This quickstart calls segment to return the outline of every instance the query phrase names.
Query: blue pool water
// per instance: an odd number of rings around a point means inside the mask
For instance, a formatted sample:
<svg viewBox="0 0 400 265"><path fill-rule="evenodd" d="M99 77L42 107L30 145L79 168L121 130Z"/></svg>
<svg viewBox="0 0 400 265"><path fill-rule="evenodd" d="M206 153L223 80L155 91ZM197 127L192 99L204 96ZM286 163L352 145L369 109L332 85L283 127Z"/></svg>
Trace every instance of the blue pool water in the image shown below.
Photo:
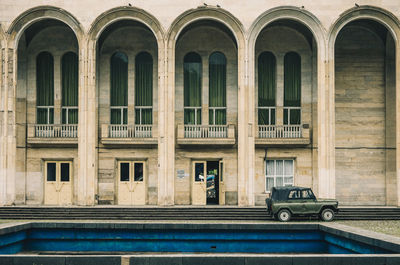
<svg viewBox="0 0 400 265"><path fill-rule="evenodd" d="M333 254L390 254L390 251L355 241L319 230L265 230L259 229L255 230L249 229L183 229L179 228L171 229L105 229L65 228L31 228L0 235L0 254L11 254L32 252L36 253L77 252L81 253L100 252L108 253L113 252L157 252L202 253L308 253Z"/></svg>

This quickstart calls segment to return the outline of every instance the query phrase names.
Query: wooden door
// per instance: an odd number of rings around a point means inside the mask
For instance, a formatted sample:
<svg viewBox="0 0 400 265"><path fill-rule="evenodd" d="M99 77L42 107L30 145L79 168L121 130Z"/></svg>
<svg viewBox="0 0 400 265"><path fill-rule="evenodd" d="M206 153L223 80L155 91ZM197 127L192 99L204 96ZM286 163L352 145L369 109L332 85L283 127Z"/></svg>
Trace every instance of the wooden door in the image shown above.
<svg viewBox="0 0 400 265"><path fill-rule="evenodd" d="M45 163L45 205L72 205L72 180L71 176L72 164L71 162L62 162L50 161Z"/></svg>
<svg viewBox="0 0 400 265"><path fill-rule="evenodd" d="M192 205L206 205L206 174L207 170L206 165L207 163L204 161L196 161L192 163Z"/></svg>
<svg viewBox="0 0 400 265"><path fill-rule="evenodd" d="M118 187L118 205L146 205L146 173L145 169L144 162L123 161L119 163L118 172L119 172Z"/></svg>

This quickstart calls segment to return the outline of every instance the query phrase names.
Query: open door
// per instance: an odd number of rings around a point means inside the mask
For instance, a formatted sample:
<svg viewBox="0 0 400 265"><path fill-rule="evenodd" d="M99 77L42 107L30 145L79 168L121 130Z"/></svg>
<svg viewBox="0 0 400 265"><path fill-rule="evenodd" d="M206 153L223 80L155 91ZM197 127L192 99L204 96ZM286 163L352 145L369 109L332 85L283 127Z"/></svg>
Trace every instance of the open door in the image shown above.
<svg viewBox="0 0 400 265"><path fill-rule="evenodd" d="M225 205L225 194L224 177L224 170L223 161L219 161L219 205Z"/></svg>
<svg viewBox="0 0 400 265"><path fill-rule="evenodd" d="M50 161L45 163L45 205L72 205L72 189L71 168L72 162L62 162Z"/></svg>
<svg viewBox="0 0 400 265"><path fill-rule="evenodd" d="M145 205L146 201L146 175L144 162L123 161L118 163L118 170L119 174L118 185L118 205Z"/></svg>
<svg viewBox="0 0 400 265"><path fill-rule="evenodd" d="M206 173L207 171L206 167L206 162L204 161L195 161L192 165L192 170L193 174L192 175L192 205L206 205Z"/></svg>

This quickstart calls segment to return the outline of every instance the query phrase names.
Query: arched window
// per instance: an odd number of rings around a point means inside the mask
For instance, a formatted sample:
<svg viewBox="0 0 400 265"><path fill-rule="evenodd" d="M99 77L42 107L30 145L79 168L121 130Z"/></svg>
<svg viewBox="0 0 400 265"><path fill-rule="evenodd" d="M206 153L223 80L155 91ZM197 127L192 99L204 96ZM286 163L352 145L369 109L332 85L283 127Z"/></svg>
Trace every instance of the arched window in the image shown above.
<svg viewBox="0 0 400 265"><path fill-rule="evenodd" d="M152 115L153 93L153 61L152 57L149 53L145 52L141 52L136 56L135 61L135 124L152 124Z"/></svg>
<svg viewBox="0 0 400 265"><path fill-rule="evenodd" d="M296 52L290 52L285 55L284 60L284 124L301 124L301 58Z"/></svg>
<svg viewBox="0 0 400 265"><path fill-rule="evenodd" d="M78 124L78 82L79 84L78 75L78 55L73 52L68 52L63 55L61 64L62 76L62 124Z"/></svg>
<svg viewBox="0 0 400 265"><path fill-rule="evenodd" d="M125 53L119 52L115 52L111 58L110 72L111 72L110 78L111 84L110 107L111 105L111 124L127 124L127 105L128 96L127 98L128 90L128 58Z"/></svg>
<svg viewBox="0 0 400 265"><path fill-rule="evenodd" d="M270 52L264 52L259 55L258 60L258 125L275 125L276 116L276 112L275 108L276 104L276 59L274 55Z"/></svg>
<svg viewBox="0 0 400 265"><path fill-rule="evenodd" d="M209 62L209 125L222 125L226 124L226 58L224 54L220 52L215 52L210 55Z"/></svg>
<svg viewBox="0 0 400 265"><path fill-rule="evenodd" d="M36 63L36 79L37 95L36 99L37 109L37 124L54 124L54 63L53 56L48 52L42 52L37 56Z"/></svg>
<svg viewBox="0 0 400 265"><path fill-rule="evenodd" d="M201 124L201 87L202 67L201 58L198 54L194 52L189 52L184 58L184 124Z"/></svg>

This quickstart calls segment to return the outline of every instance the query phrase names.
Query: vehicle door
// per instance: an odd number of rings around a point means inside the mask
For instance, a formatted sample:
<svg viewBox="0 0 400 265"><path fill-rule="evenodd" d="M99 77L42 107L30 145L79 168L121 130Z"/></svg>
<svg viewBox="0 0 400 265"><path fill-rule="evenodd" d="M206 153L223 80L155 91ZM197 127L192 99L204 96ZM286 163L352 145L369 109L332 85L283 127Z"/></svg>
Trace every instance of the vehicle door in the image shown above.
<svg viewBox="0 0 400 265"><path fill-rule="evenodd" d="M301 197L300 190L291 190L288 195L288 197L287 201L289 209L291 210L293 214L297 214L301 212L301 208L302 206L301 201Z"/></svg>
<svg viewBox="0 0 400 265"><path fill-rule="evenodd" d="M302 212L304 212L306 214L311 214L316 212L317 210L317 203L314 195L311 189L306 189L301 191L302 201Z"/></svg>

